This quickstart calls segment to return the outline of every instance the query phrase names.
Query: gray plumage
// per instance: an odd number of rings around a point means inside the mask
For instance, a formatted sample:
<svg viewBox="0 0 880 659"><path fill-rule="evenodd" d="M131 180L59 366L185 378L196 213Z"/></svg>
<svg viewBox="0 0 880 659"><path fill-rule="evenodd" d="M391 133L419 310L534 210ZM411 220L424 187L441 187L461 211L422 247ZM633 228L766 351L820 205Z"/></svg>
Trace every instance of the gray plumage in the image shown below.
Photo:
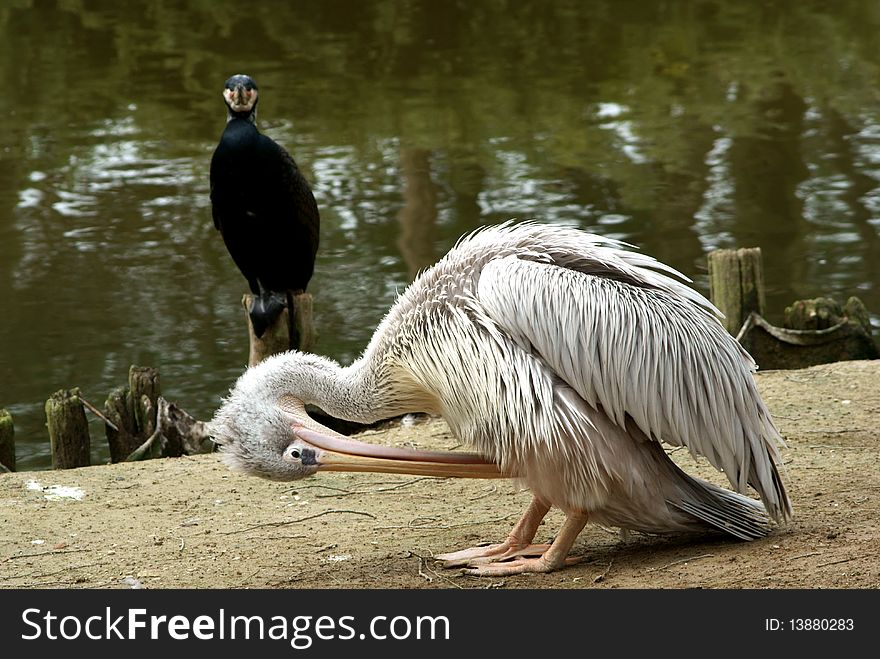
<svg viewBox="0 0 880 659"><path fill-rule="evenodd" d="M621 243L574 229L536 223L506 224L482 229L462 239L443 259L416 278L383 319L361 357L347 368L321 357L293 352L271 358L244 373L215 417L211 427L231 466L274 479L299 478L315 471L278 459L290 442L291 413L276 405L282 396L317 405L331 415L365 423L417 410L442 415L456 436L507 474L522 479L536 497L537 515L550 504L579 519L651 533L717 528L741 539L758 538L791 515L791 506L779 472L781 438L753 381L754 361L718 322L718 311L673 269ZM723 472L737 494L683 473L664 452L661 442L686 448ZM751 485L763 503L743 495ZM557 555L549 569L562 566Z"/></svg>

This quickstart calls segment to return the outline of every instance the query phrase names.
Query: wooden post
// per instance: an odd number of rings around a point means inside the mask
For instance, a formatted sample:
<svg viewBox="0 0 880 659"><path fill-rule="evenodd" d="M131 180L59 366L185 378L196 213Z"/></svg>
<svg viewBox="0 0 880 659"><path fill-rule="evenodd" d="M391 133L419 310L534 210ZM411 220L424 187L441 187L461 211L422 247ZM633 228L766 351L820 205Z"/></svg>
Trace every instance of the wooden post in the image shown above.
<svg viewBox="0 0 880 659"><path fill-rule="evenodd" d="M6 470L11 471L15 471L15 456L14 433L14 428L12 415L6 409L0 409L0 472Z"/></svg>
<svg viewBox="0 0 880 659"><path fill-rule="evenodd" d="M65 469L90 465L90 441L88 425L83 404L79 398L79 388L68 390L60 390L52 395L46 402L45 409L50 440L53 469Z"/></svg>
<svg viewBox="0 0 880 659"><path fill-rule="evenodd" d="M160 393L159 372L155 368L132 365L129 370L129 383L127 387L118 387L111 392L105 404L105 416L117 426L118 431L106 424L105 428L112 462L122 462L148 439L155 429L157 404Z"/></svg>
<svg viewBox="0 0 880 659"><path fill-rule="evenodd" d="M765 302L761 256L761 248L741 248L734 250L730 249L716 250L708 254L708 265L711 300L725 316L723 323L728 332L736 337L751 312L763 314Z"/></svg>
<svg viewBox="0 0 880 659"><path fill-rule="evenodd" d="M129 370L129 392L127 399L135 421L135 432L142 437L142 441L151 435L155 428L156 418L156 410L160 393L159 372L156 368L132 365Z"/></svg>
<svg viewBox="0 0 880 659"><path fill-rule="evenodd" d="M128 387L121 386L116 388L109 394L104 407L104 415L119 429L117 430L105 423L105 432L109 447L111 462L115 463L124 461L141 443L134 433L135 423L133 415L127 404Z"/></svg>
<svg viewBox="0 0 880 659"><path fill-rule="evenodd" d="M310 351L314 346L316 336L312 315L312 296L308 293L304 293L288 296L288 308L283 309L274 323L258 338L255 333L248 312L250 308L253 296L248 293L242 299L249 336L249 351L248 366L254 366L269 356L292 349ZM293 306L293 328L290 322L290 301Z"/></svg>
<svg viewBox="0 0 880 659"><path fill-rule="evenodd" d="M299 350L303 352L312 352L317 338L313 318L313 299L310 293L301 293L288 298L292 301L294 309L293 320L294 318L294 327L292 335L297 338L292 342L291 348Z"/></svg>

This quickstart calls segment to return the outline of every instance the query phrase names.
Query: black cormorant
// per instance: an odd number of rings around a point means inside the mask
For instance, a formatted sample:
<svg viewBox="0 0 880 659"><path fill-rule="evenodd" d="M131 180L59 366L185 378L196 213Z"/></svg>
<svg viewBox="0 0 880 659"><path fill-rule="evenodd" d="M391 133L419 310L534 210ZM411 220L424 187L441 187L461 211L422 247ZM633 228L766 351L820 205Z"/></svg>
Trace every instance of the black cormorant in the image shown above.
<svg viewBox="0 0 880 659"><path fill-rule="evenodd" d="M319 211L310 187L289 152L256 129L256 110L259 94L257 84L248 75L234 75L226 81L223 94L228 113L227 123L211 161L210 181L213 222L222 236L230 255L246 279L254 296L249 313L255 334L260 337L275 320L285 306L292 303L292 293L305 291L312 274L319 240Z"/></svg>

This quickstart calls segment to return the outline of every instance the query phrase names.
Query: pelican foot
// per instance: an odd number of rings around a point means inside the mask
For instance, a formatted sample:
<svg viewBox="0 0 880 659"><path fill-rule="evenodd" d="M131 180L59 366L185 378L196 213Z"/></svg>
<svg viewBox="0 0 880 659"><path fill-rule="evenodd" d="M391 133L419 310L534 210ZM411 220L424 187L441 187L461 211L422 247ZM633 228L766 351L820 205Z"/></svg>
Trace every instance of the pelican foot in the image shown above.
<svg viewBox="0 0 880 659"><path fill-rule="evenodd" d="M503 562L492 562L463 569L462 573L470 575L491 577L508 576L530 573L548 573L561 568L581 562L584 557L574 556L567 557L561 561L553 561L542 556L538 558L519 558Z"/></svg>
<svg viewBox="0 0 880 659"><path fill-rule="evenodd" d="M583 557L569 556L568 554L577 536L586 524L588 518L586 513L567 514L565 522L554 540L549 546L533 545L522 547L523 543L512 542L510 537L500 547L506 544L512 549L485 563L478 557L466 563L467 567L462 572L470 575L495 577L531 573L547 573L581 561ZM534 554L533 547L543 551L538 558L528 557Z"/></svg>
<svg viewBox="0 0 880 659"><path fill-rule="evenodd" d="M471 548L455 552L439 555L435 557L441 564L442 568L470 567L482 564L488 564L525 556L540 557L546 552L550 545L546 544L536 544L520 545L506 541L499 544Z"/></svg>
<svg viewBox="0 0 880 659"><path fill-rule="evenodd" d="M519 556L540 556L544 554L548 546L531 544L539 525L550 508L549 504L534 496L528 508L516 524L504 542L497 544L472 548L440 555L435 558L441 562L443 568L449 568L501 561Z"/></svg>

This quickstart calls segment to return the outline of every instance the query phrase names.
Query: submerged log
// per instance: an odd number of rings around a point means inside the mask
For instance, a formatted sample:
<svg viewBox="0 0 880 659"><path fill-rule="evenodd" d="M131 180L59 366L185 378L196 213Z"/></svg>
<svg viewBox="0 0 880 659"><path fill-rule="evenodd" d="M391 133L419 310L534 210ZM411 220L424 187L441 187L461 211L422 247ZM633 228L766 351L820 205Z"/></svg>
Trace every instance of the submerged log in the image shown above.
<svg viewBox="0 0 880 659"><path fill-rule="evenodd" d="M795 330L820 330L830 328L838 324L843 320L849 320L860 326L870 335L871 329L869 312L859 298L851 296L843 306L834 299L826 297L797 301L785 309L783 327Z"/></svg>
<svg viewBox="0 0 880 659"><path fill-rule="evenodd" d="M775 327L758 314L750 314L736 338L763 369L797 369L819 364L841 361L880 358L880 352L871 336L870 324L865 307L858 298L851 297L845 306L827 298L799 301L786 309L786 327Z"/></svg>
<svg viewBox="0 0 880 659"><path fill-rule="evenodd" d="M15 471L15 462L14 425L12 416L6 409L0 409L0 472L7 471Z"/></svg>
<svg viewBox="0 0 880 659"><path fill-rule="evenodd" d="M50 441L53 469L66 469L90 465L90 441L88 425L83 404L79 398L79 388L57 391L46 401L45 410Z"/></svg>
<svg viewBox="0 0 880 659"><path fill-rule="evenodd" d="M156 423L156 412L160 391L159 373L156 368L132 365L129 370L129 382L127 387L118 387L111 392L105 404L105 415L117 428L104 424L112 462L124 462L132 452L138 449L155 431Z"/></svg>
<svg viewBox="0 0 880 659"><path fill-rule="evenodd" d="M308 293L288 294L288 304L275 321L260 337L256 337L248 312L254 297L250 294L245 294L242 299L249 336L249 353L248 366L254 366L269 356L292 349L308 352L313 349L316 338L312 310L312 296ZM293 322L290 321L290 310L293 306Z"/></svg>

